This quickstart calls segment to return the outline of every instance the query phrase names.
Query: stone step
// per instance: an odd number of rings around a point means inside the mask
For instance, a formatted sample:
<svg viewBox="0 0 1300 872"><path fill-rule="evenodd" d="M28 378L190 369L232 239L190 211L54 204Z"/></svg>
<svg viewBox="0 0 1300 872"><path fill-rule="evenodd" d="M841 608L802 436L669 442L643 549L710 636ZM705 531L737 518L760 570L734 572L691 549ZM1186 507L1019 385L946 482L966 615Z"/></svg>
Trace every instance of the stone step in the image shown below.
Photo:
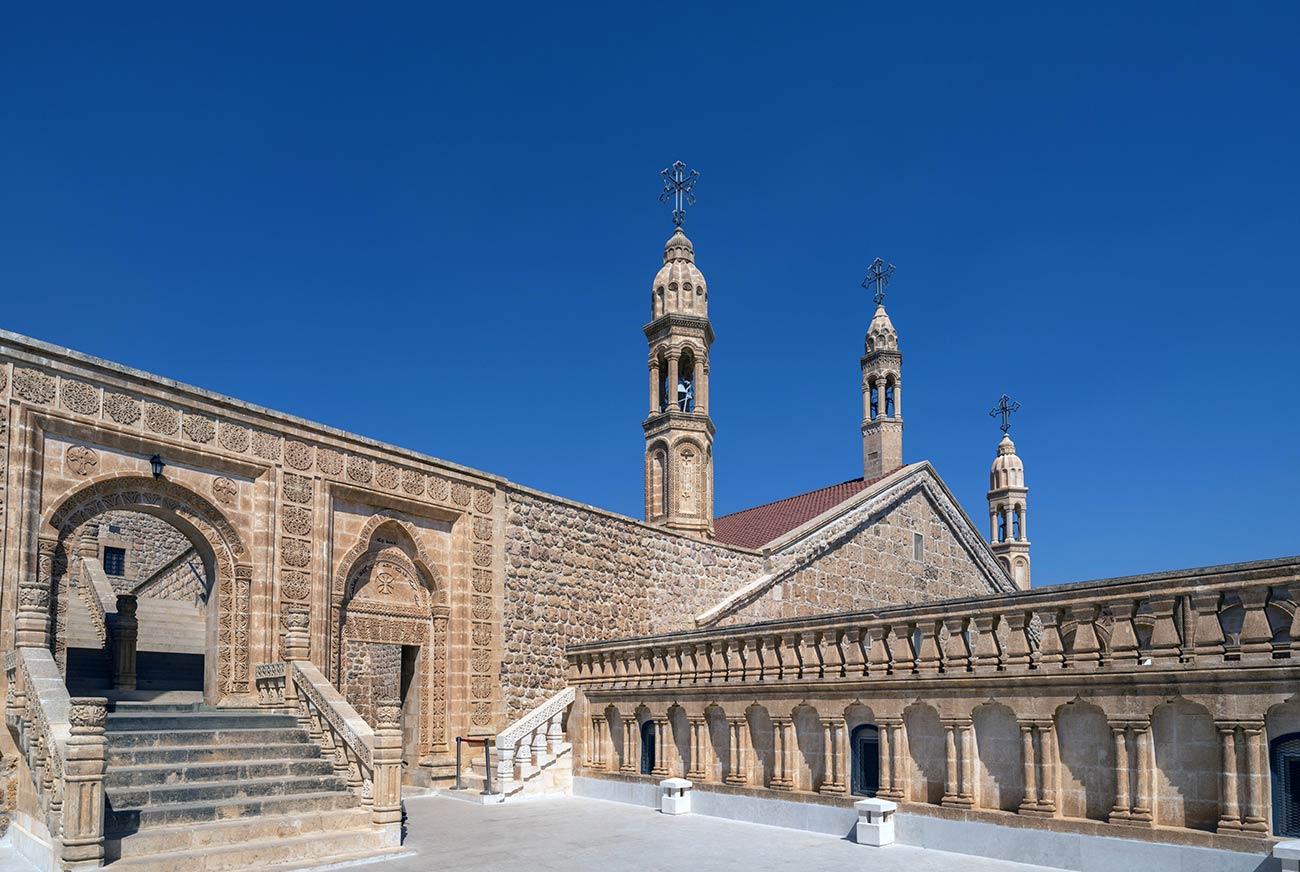
<svg viewBox="0 0 1300 872"><path fill-rule="evenodd" d="M307 835L369 828L371 812L357 805L349 808L329 809L302 814L260 816L213 822L200 827L186 826L156 827L118 838L106 839L106 855L109 860L155 854L236 845L268 838L279 839Z"/></svg>
<svg viewBox="0 0 1300 872"><path fill-rule="evenodd" d="M177 729L160 732L156 730L128 731L117 730L106 734L110 751L181 746L202 746L303 743L310 741L306 731L296 728L270 728L251 727L247 728L207 729Z"/></svg>
<svg viewBox="0 0 1300 872"><path fill-rule="evenodd" d="M125 766L146 766L164 764L174 765L217 763L240 761L299 759L304 760L322 759L320 748L313 743L274 743L212 746L195 745L142 748L109 748L107 759L111 774L112 767Z"/></svg>
<svg viewBox="0 0 1300 872"><path fill-rule="evenodd" d="M106 731L110 734L118 732L192 730L214 730L248 728L293 728L297 726L296 716L289 714L271 714L256 710L226 710L220 711L167 712L149 711L115 711L107 714Z"/></svg>
<svg viewBox="0 0 1300 872"><path fill-rule="evenodd" d="M233 761L178 765L171 763L156 765L112 765L104 777L105 790L113 790L162 786L182 786L191 784L281 778L298 778L333 775L333 764L323 759L286 759L238 760Z"/></svg>
<svg viewBox="0 0 1300 872"><path fill-rule="evenodd" d="M188 782L183 784L151 785L106 789L107 799L115 811L130 811L171 804L186 804L195 802L280 796L307 795L325 792L346 790L346 781L342 778L331 774L272 778L255 778L237 781Z"/></svg>
<svg viewBox="0 0 1300 872"><path fill-rule="evenodd" d="M286 871L333 869L356 862L370 862L389 856L413 854L409 850L381 845L378 833L364 830L350 830L341 832L248 842L242 845L201 849L141 857L124 858L113 863L112 868L121 872L226 872L237 870L281 869Z"/></svg>
<svg viewBox="0 0 1300 872"><path fill-rule="evenodd" d="M105 832L117 838L147 829L158 827L189 825L193 826L234 819L278 815L293 815L359 807L359 799L349 791L332 790L315 793L278 796L249 797L176 803L140 809L112 809L106 814Z"/></svg>

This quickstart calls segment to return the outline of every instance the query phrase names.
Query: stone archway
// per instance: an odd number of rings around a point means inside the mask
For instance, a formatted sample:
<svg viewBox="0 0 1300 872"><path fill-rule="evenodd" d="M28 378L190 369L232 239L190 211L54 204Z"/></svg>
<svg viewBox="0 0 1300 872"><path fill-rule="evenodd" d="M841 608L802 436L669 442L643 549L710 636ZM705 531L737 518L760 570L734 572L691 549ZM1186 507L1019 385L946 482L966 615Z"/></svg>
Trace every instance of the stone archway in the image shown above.
<svg viewBox="0 0 1300 872"><path fill-rule="evenodd" d="M357 543L344 557L331 584L329 675L340 692L361 715L373 723L373 705L382 694L403 699L404 755L410 772L429 757L448 753L446 705L449 607L440 574L410 524L392 516L376 515L365 524Z"/></svg>
<svg viewBox="0 0 1300 872"><path fill-rule="evenodd" d="M65 577L77 533L89 520L108 511L129 511L152 515L167 522L190 540L202 558L211 587L206 620L206 650L215 656L205 657L204 696L215 704L224 695L250 693L250 607L252 572L249 552L233 523L209 501L185 487L162 478L113 475L94 480L65 497L48 511L38 531L36 580L49 605L44 641L59 655L60 638L57 625L50 633L50 617L57 621L61 596L67 597Z"/></svg>

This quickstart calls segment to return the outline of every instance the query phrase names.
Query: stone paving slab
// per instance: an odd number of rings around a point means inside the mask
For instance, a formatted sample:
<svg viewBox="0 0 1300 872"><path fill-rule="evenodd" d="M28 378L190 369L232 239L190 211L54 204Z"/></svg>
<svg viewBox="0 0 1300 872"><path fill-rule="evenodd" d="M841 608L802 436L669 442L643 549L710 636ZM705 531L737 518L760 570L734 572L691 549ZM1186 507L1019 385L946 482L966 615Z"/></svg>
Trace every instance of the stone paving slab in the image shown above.
<svg viewBox="0 0 1300 872"><path fill-rule="evenodd" d="M368 872L430 872L439 868L463 872L647 872L733 870L748 872L840 872L1060 872L1041 867L898 845L877 849L832 836L695 815L671 817L643 807L572 797L557 797L513 804L481 806L437 796L407 797L408 835L403 847L416 851L415 855L349 867ZM34 868L8 847L0 844L0 872L31 872Z"/></svg>

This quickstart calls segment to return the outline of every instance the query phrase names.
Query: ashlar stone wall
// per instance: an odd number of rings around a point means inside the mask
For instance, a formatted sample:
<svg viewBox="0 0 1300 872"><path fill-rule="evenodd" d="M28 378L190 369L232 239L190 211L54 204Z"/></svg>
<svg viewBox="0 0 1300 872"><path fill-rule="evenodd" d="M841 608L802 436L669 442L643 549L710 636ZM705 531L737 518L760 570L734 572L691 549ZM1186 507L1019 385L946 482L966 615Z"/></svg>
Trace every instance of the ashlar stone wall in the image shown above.
<svg viewBox="0 0 1300 872"><path fill-rule="evenodd" d="M124 593L148 578L182 553L192 549L192 544L182 533L162 519L138 512L110 511L99 516L101 546L125 547L126 553L126 570L123 578L109 577L115 588Z"/></svg>

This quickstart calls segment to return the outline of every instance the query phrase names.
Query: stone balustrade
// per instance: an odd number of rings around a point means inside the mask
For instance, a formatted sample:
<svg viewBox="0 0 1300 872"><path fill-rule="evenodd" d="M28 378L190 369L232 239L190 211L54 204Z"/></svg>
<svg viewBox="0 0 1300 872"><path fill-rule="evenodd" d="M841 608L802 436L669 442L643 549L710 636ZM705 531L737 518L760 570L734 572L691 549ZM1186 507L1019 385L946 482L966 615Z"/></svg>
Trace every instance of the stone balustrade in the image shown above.
<svg viewBox="0 0 1300 872"><path fill-rule="evenodd" d="M716 785L775 792L813 792L828 801L863 793L922 806L1118 824L1133 828L1174 827L1256 839L1270 833L1269 745L1300 730L1300 560L1294 559L1038 589L1025 592L579 645L568 648L569 682L579 692L574 711L584 728L578 742L583 775L660 778L679 773L705 788ZM869 747L877 759L860 759Z"/></svg>
<svg viewBox="0 0 1300 872"><path fill-rule="evenodd" d="M536 706L499 733L496 738L498 784L502 793L509 795L514 781L526 779L531 771L540 768L558 756L565 746L564 721L565 714L575 699L575 690L570 687L563 689Z"/></svg>
<svg viewBox="0 0 1300 872"><path fill-rule="evenodd" d="M54 657L46 648L19 648L5 659L10 697L6 707L6 721L12 737L26 760L40 810L54 846L56 861L62 869L89 869L104 865L104 777L108 744L104 736L107 708L106 698L70 697Z"/></svg>

